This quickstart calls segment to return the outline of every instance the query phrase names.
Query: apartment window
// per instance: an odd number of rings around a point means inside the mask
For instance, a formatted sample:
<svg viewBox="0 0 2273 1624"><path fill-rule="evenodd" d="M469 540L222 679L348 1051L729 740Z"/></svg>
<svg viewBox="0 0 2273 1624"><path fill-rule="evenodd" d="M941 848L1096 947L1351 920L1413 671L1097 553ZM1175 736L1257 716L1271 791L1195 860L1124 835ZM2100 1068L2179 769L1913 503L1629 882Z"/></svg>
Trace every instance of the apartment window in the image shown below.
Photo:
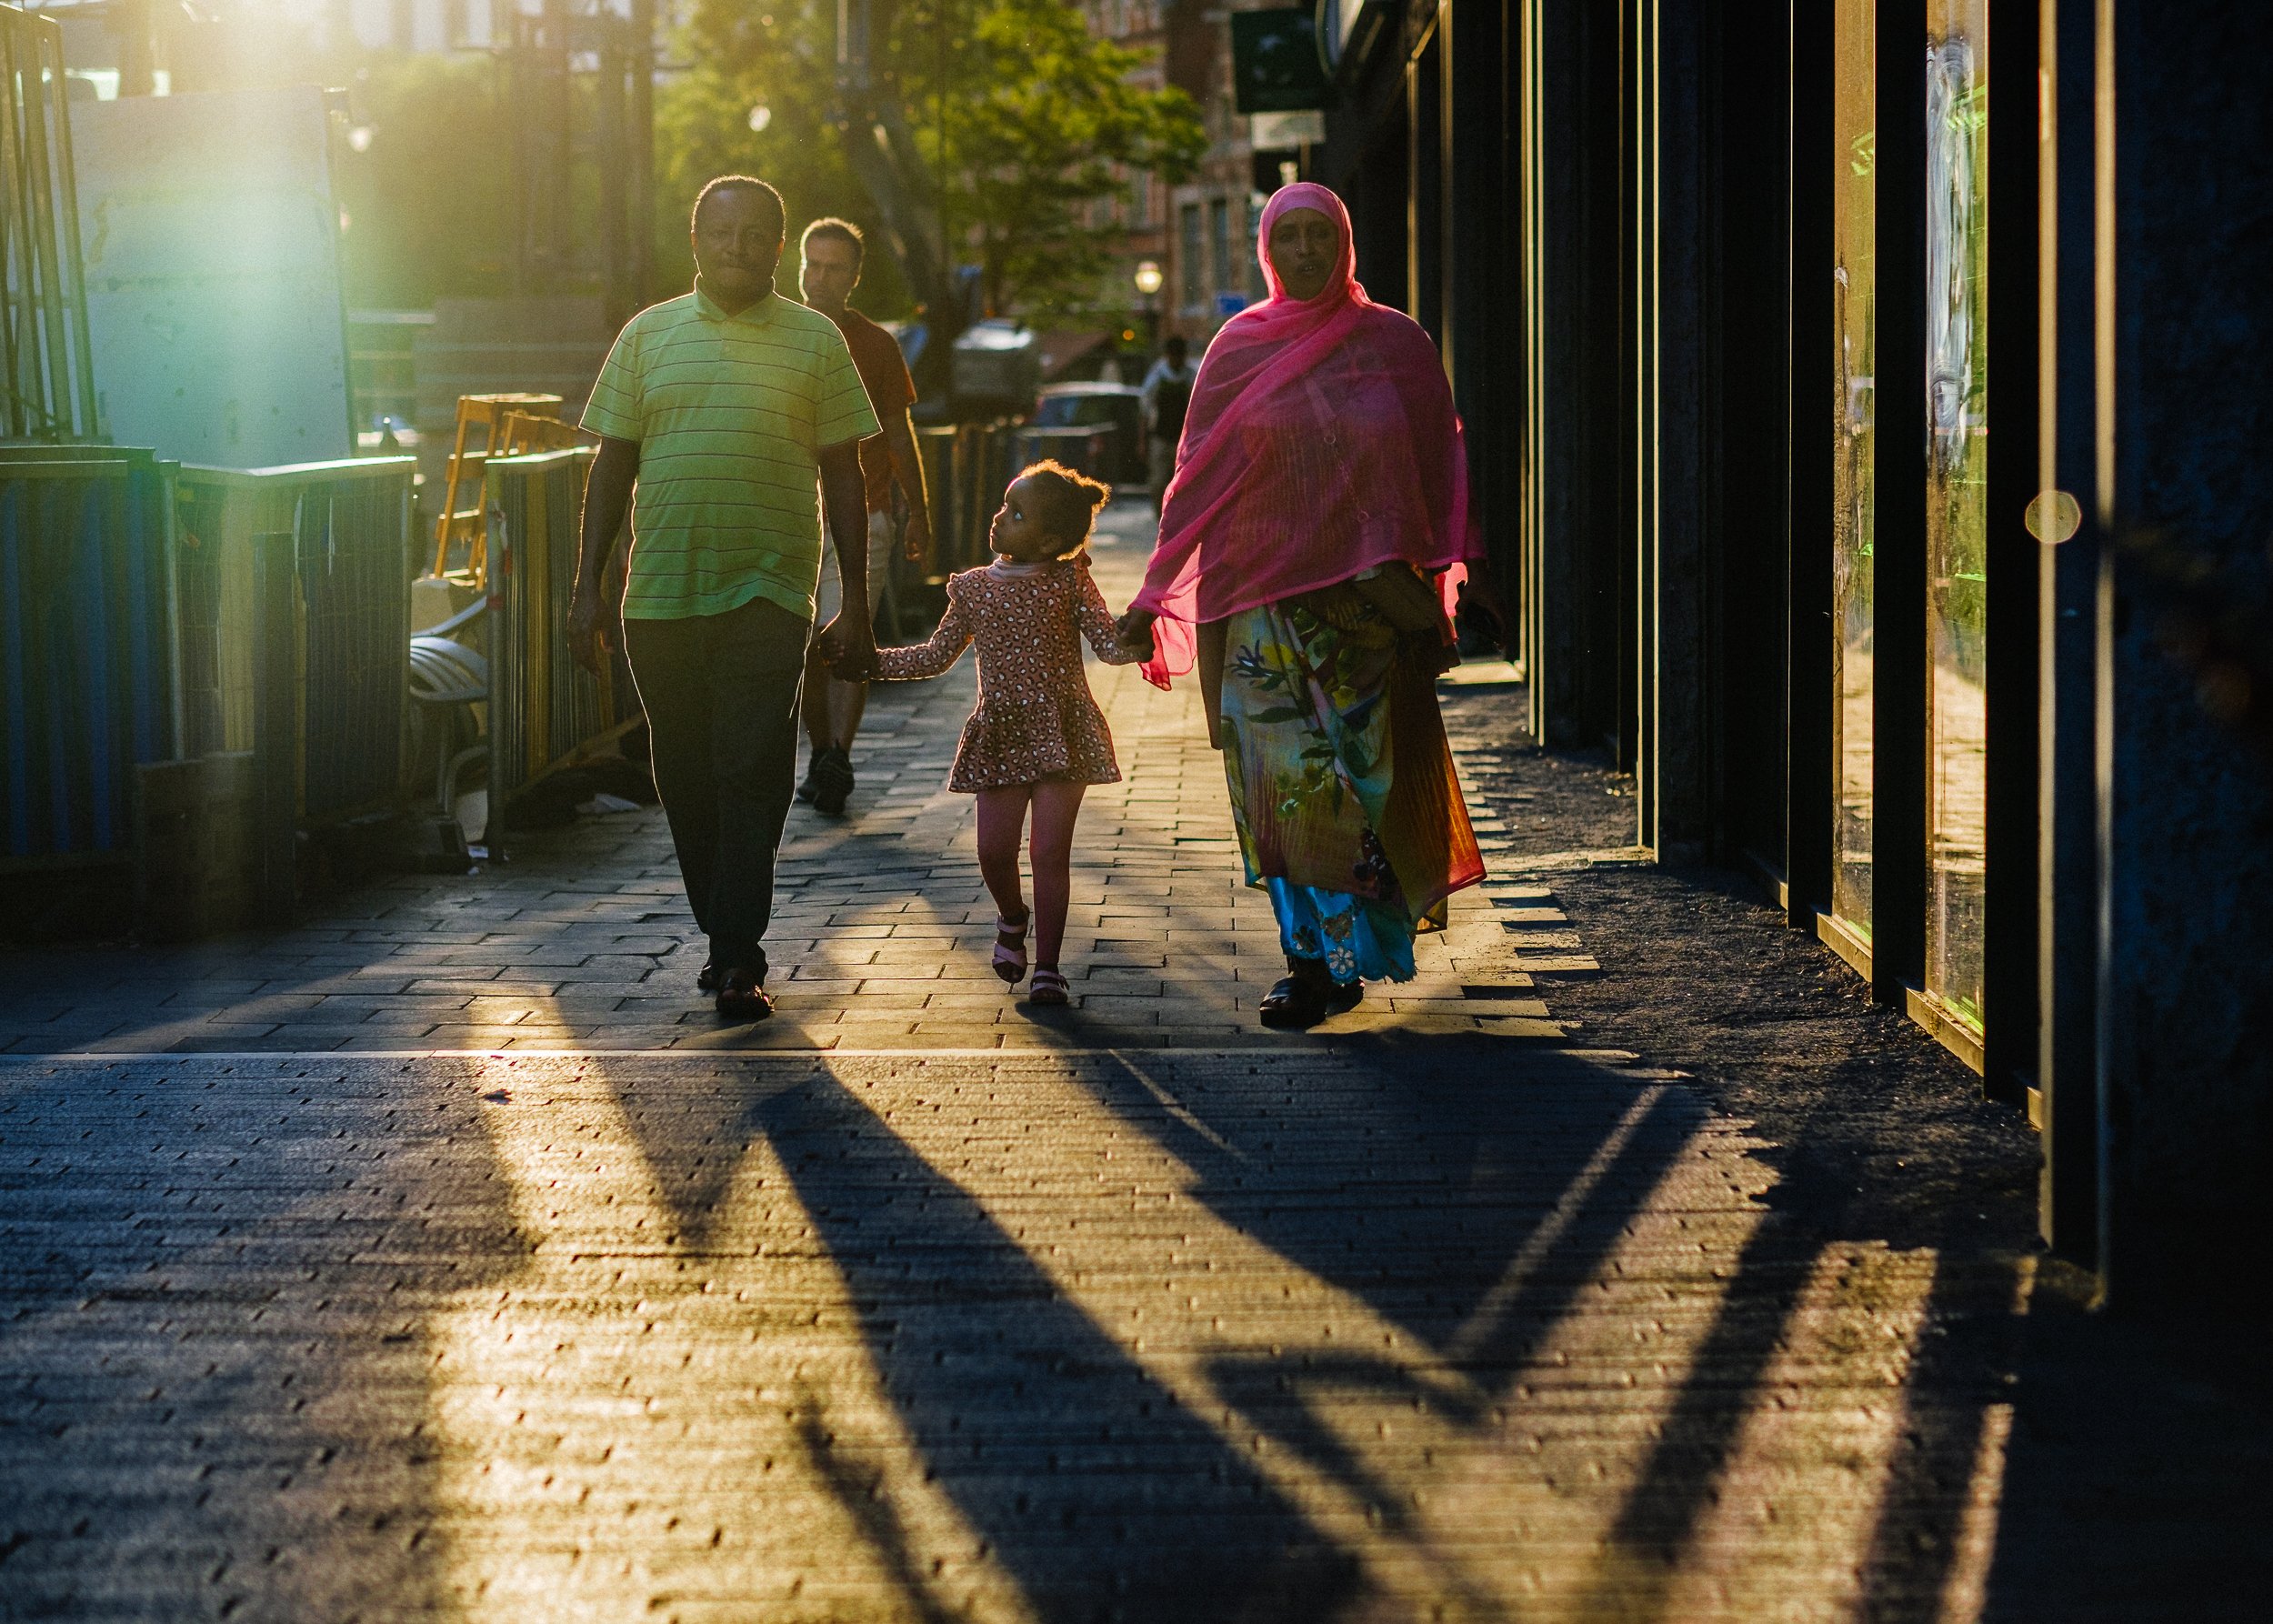
<svg viewBox="0 0 2273 1624"><path fill-rule="evenodd" d="M1182 306L1188 312L1202 312L1209 306L1211 290L1208 286L1201 206L1197 201L1182 205L1179 211L1179 269Z"/></svg>

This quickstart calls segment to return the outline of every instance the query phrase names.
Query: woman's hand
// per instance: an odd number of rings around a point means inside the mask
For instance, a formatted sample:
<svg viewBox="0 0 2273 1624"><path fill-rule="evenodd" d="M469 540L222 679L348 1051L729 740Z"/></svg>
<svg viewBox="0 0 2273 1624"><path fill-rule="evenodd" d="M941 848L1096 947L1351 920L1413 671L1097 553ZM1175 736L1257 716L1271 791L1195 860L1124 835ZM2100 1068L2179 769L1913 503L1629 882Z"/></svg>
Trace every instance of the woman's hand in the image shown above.
<svg viewBox="0 0 2273 1624"><path fill-rule="evenodd" d="M1505 657L1512 659L1509 617L1493 582L1488 565L1481 559L1471 559L1467 564L1468 575L1460 588L1460 608L1476 616L1486 633Z"/></svg>
<svg viewBox="0 0 2273 1624"><path fill-rule="evenodd" d="M1151 611L1131 608L1116 622L1116 636L1122 647L1140 653L1148 660L1157 657L1157 646L1153 627L1157 617Z"/></svg>

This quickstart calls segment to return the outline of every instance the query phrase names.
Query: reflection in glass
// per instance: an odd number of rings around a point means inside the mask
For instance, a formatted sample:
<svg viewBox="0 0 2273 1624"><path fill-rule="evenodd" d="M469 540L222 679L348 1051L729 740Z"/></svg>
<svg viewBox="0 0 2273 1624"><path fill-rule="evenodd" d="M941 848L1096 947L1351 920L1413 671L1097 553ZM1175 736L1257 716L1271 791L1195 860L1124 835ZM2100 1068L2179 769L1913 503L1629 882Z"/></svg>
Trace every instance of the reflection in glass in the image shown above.
<svg viewBox="0 0 2273 1624"><path fill-rule="evenodd" d="M1927 406L1930 436L1927 507L1928 700L1926 991L1948 1010L1978 1029L1981 1022L1985 876L1987 422L1986 330L1988 0L1928 0L1927 55Z"/></svg>
<svg viewBox="0 0 2273 1624"><path fill-rule="evenodd" d="M1875 254L1875 0L1836 0L1834 265L1836 340L1833 605L1835 817L1832 912L1867 939L1871 922L1873 813L1874 461Z"/></svg>

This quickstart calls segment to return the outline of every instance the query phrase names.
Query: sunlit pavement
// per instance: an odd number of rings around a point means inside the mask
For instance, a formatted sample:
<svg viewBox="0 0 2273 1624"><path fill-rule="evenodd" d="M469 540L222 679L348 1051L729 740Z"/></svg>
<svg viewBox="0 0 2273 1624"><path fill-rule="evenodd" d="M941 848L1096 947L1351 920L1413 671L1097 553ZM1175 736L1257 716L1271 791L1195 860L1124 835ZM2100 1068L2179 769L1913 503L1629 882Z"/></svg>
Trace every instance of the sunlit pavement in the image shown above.
<svg viewBox="0 0 2273 1624"><path fill-rule="evenodd" d="M1267 911L1234 885L1220 776L1178 696L1096 670L1130 778L1092 803L1067 961L1083 1003L1040 1019L988 977L966 800L938 787L969 693L970 673L879 698L852 825L795 819L771 1023L722 1029L691 994L698 957L653 815L538 836L503 870L357 891L300 930L191 950L71 954L13 966L0 1111L0 1613L77 1619L1422 1619L1974 1618L1983 1606L2010 1416L1996 1328L2028 1286L2021 1260L1805 1231L1776 1208L1775 1149L1667 1071L1556 1019L1555 978L1594 969L1538 869L1467 897L1415 984L1310 1037L1262 1034L1251 1006L1279 970ZM1126 512L1099 571L1117 606L1137 555Z"/></svg>

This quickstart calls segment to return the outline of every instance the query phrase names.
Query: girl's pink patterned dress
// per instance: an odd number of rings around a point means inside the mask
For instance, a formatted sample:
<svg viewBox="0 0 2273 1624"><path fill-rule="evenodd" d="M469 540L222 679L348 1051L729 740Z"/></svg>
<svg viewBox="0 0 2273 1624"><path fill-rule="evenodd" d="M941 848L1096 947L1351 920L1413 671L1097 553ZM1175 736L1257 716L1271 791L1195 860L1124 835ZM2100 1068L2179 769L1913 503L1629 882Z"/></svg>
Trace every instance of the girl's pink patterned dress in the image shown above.
<svg viewBox="0 0 2273 1624"><path fill-rule="evenodd" d="M927 644L878 651L876 676L884 680L936 677L954 665L968 644L977 643L980 695L965 726L948 787L966 793L1055 780L1100 785L1120 779L1107 725L1088 690L1078 642L1082 635L1106 664L1130 664L1144 657L1120 649L1106 604L1084 560L1051 562L1027 573L1005 573L999 566L975 568L949 577L946 613Z"/></svg>

